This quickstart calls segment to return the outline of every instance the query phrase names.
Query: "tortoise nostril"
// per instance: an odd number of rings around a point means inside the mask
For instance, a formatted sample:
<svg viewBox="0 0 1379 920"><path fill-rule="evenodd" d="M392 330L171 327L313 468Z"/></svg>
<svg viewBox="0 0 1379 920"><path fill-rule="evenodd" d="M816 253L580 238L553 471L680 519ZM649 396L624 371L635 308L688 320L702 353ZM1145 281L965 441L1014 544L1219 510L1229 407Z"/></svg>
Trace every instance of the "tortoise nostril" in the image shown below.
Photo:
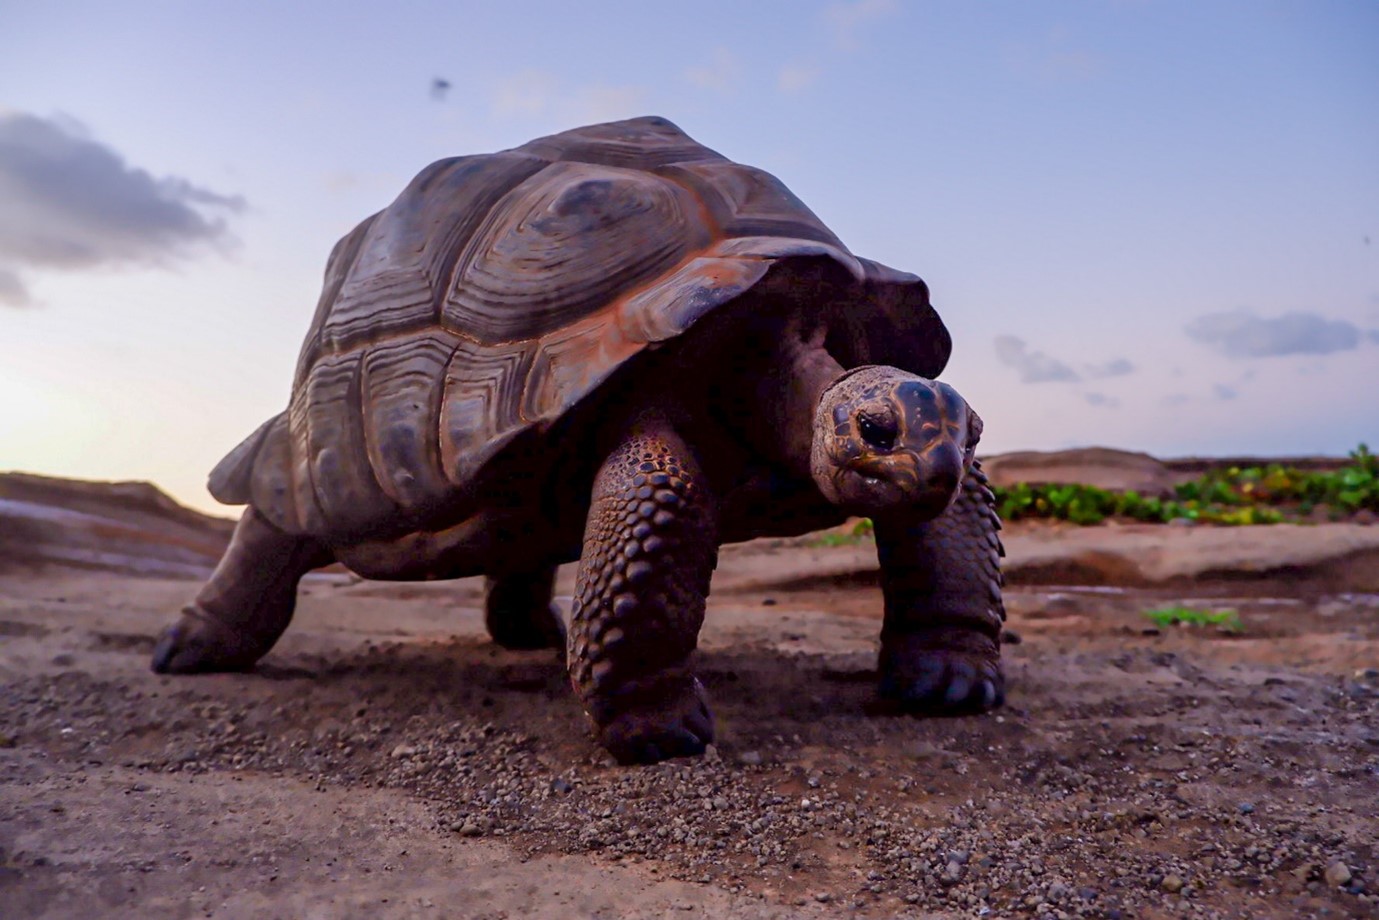
<svg viewBox="0 0 1379 920"><path fill-rule="evenodd" d="M858 414L858 430L863 440L876 449L882 451L889 451L893 448L898 435L893 423L878 419L863 413Z"/></svg>

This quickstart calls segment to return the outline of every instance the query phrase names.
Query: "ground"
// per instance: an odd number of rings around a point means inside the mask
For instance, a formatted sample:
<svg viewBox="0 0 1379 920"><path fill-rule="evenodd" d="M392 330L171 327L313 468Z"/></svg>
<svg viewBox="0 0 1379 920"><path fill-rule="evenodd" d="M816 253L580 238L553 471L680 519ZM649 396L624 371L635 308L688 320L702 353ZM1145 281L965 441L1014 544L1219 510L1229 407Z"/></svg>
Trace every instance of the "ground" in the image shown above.
<svg viewBox="0 0 1379 920"><path fill-rule="evenodd" d="M478 583L378 584L331 571L308 579L294 626L254 674L158 677L146 669L155 634L198 589L195 579L164 567L26 562L0 571L0 906L3 917L753 917L844 916L1342 917L1379 915L1379 527L1334 524L1311 527L1019 526L1009 536L1008 706L982 718L916 719L886 713L872 696L880 600L869 542L761 541L724 550L701 643L700 671L717 711L719 740L706 758L619 768L596 746L553 654L500 651L484 639ZM1143 611L1173 603L1236 610L1243 631L1152 624ZM23 511L0 491L0 529Z"/></svg>

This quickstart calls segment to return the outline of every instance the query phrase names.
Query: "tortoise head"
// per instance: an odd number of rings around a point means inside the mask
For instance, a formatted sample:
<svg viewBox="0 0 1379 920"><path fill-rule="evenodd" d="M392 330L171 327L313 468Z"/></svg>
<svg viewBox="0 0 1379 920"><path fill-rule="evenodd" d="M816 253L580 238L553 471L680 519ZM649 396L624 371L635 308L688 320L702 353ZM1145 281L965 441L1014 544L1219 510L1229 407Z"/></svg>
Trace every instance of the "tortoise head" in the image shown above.
<svg viewBox="0 0 1379 920"><path fill-rule="evenodd" d="M952 387L892 367L866 366L846 371L824 390L815 413L810 472L824 497L853 514L876 516L890 509L910 508L930 518L940 515L956 496L972 460L982 427L981 420Z"/></svg>

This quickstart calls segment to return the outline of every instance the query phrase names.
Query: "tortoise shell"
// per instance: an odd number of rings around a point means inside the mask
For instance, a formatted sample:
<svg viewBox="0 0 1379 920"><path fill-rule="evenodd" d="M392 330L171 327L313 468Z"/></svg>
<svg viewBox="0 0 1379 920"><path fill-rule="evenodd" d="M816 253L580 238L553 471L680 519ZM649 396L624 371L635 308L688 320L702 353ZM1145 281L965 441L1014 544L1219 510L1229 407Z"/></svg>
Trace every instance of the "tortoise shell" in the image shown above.
<svg viewBox="0 0 1379 920"><path fill-rule="evenodd" d="M327 263L323 292L298 361L289 408L261 427L218 464L208 480L212 495L226 504L250 503L282 530L335 541L395 528L398 521L419 520L457 495L521 432L547 428L636 354L675 337L764 280L823 259L843 268L847 293L836 306L852 364L888 364L932 378L947 362L951 342L919 278L855 257L777 178L699 145L666 119L648 117L575 129L496 154L445 159L425 168L390 206L362 222L335 246ZM819 296L800 283L797 297Z"/></svg>

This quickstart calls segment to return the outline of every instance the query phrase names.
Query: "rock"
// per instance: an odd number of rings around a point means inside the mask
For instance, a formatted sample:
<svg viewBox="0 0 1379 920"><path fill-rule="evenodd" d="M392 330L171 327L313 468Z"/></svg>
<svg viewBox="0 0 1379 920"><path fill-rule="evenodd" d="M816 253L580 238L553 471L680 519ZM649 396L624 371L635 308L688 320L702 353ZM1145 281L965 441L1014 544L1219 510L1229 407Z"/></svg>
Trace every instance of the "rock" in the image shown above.
<svg viewBox="0 0 1379 920"><path fill-rule="evenodd" d="M1013 630L1007 629L1002 631L1001 636L1001 643L1005 645L1019 645L1023 640L1021 634Z"/></svg>
<svg viewBox="0 0 1379 920"><path fill-rule="evenodd" d="M566 794L574 790L574 785L562 777L557 777L550 783L550 788L553 793L560 794Z"/></svg>
<svg viewBox="0 0 1379 920"><path fill-rule="evenodd" d="M459 832L460 836L472 838L482 836L486 830L480 821L471 818L465 821L461 826Z"/></svg>
<svg viewBox="0 0 1379 920"><path fill-rule="evenodd" d="M1245 815L1252 814L1255 810L1253 803L1247 802L1242 802L1237 806L1240 814Z"/></svg>
<svg viewBox="0 0 1379 920"><path fill-rule="evenodd" d="M1170 874L1165 876L1160 884L1161 888L1171 894L1178 894L1183 888L1185 883L1181 877L1175 874Z"/></svg>
<svg viewBox="0 0 1379 920"><path fill-rule="evenodd" d="M1326 883L1332 887L1340 887L1345 885L1351 881L1352 875L1351 871L1343 862L1337 861L1328 866L1325 871L1323 876Z"/></svg>
<svg viewBox="0 0 1379 920"><path fill-rule="evenodd" d="M742 764L752 766L760 765L763 761L760 753L754 750L742 752L739 756L739 760Z"/></svg>
<svg viewBox="0 0 1379 920"><path fill-rule="evenodd" d="M396 746L391 751L390 756L394 758L410 757L417 753L417 749L415 746L403 743Z"/></svg>

